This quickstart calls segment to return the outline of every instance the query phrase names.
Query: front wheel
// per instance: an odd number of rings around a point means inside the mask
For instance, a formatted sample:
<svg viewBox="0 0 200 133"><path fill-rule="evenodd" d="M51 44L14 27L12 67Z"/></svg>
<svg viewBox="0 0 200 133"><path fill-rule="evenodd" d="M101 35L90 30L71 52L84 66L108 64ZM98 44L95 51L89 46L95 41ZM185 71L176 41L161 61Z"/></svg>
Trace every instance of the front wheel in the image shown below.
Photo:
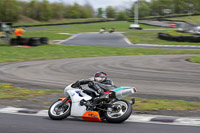
<svg viewBox="0 0 200 133"><path fill-rule="evenodd" d="M60 120L64 119L70 115L71 107L71 102L67 102L62 105L62 101L60 100L58 101L57 101L51 105L48 111L48 114L51 119L56 120Z"/></svg>
<svg viewBox="0 0 200 133"><path fill-rule="evenodd" d="M109 107L105 113L104 115L107 121L111 123L119 123L123 122L128 119L132 112L132 107L130 103L126 101L122 100L117 100L119 101L116 101L112 103L112 107Z"/></svg>

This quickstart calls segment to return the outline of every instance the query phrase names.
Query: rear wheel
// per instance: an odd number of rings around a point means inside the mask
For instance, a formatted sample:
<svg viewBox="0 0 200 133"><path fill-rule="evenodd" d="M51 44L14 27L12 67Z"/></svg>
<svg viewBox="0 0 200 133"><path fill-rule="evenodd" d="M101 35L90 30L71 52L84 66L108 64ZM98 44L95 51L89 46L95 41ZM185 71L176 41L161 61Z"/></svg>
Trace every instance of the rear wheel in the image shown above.
<svg viewBox="0 0 200 133"><path fill-rule="evenodd" d="M110 107L106 110L108 111L104 113L106 114L104 114L107 121L113 123L120 123L128 119L132 112L132 107L130 103L126 101L122 100L118 100L120 101L116 101L112 103L112 107Z"/></svg>
<svg viewBox="0 0 200 133"><path fill-rule="evenodd" d="M71 107L71 102L67 102L62 105L62 101L60 100L58 101L57 101L51 105L48 111L48 114L51 119L56 120L60 120L64 119L70 115Z"/></svg>

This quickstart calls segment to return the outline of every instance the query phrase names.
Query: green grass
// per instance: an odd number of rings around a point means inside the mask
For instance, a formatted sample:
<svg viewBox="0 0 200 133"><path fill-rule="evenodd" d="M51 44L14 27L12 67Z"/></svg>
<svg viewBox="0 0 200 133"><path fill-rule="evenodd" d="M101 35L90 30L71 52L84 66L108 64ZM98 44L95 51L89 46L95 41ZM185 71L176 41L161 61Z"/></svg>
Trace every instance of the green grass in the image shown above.
<svg viewBox="0 0 200 133"><path fill-rule="evenodd" d="M159 39L158 37L158 33L160 32L167 33L174 36L192 36L192 34L188 33L182 33L174 31L147 31L133 30L135 31L125 33L125 34L133 44L152 44L169 45L200 45L200 43L183 42L168 41Z"/></svg>
<svg viewBox="0 0 200 133"><path fill-rule="evenodd" d="M200 102L188 102L181 100L175 100L159 99L146 99L136 98L136 102L133 107L135 109L133 110L142 111L149 111L166 110L199 110L200 108ZM126 100L132 99L130 98L126 98Z"/></svg>
<svg viewBox="0 0 200 133"><path fill-rule="evenodd" d="M15 87L9 84L6 84L0 83L0 99L26 99L40 95L43 95L53 93L60 93L64 91L58 90L37 90L33 89L35 90L30 89L20 88Z"/></svg>
<svg viewBox="0 0 200 133"><path fill-rule="evenodd" d="M47 22L38 21L34 21L26 22L22 21L15 23L14 22L14 26L27 25L34 25L49 24L53 24L66 23L81 22L95 21L106 20L103 18L89 18L87 19L61 19L55 20L53 19ZM114 19L110 19L108 20L112 20Z"/></svg>
<svg viewBox="0 0 200 133"><path fill-rule="evenodd" d="M157 99L146 99L136 98L136 102L134 106L133 105L134 110L141 111L147 111L166 110L199 110L200 108L200 102L188 102L180 100L175 100ZM44 95L52 93L61 93L64 91L60 90L36 90L21 88L16 87L10 84L6 84L0 83L0 99L8 99L12 100L19 99L26 99L40 95ZM125 98L125 100L129 100L132 98Z"/></svg>
<svg viewBox="0 0 200 133"><path fill-rule="evenodd" d="M50 41L51 40L61 40L66 39L72 35L58 34L60 32L25 32L23 35L23 37L48 37ZM15 38L15 35L12 35L12 38Z"/></svg>
<svg viewBox="0 0 200 133"><path fill-rule="evenodd" d="M189 23L199 25L200 23L200 16L187 16L185 17L180 17L170 18L167 19L171 20L178 20L185 21Z"/></svg>
<svg viewBox="0 0 200 133"><path fill-rule="evenodd" d="M108 30L111 28L115 28L117 30L115 31L125 32L124 34L126 35L133 44L139 44L137 43L144 44L157 44L164 45L162 44L169 45L200 45L200 43L180 42L170 41L162 40L157 37L159 32L169 33L170 34L176 36L193 36L192 34L188 33L181 33L174 31L170 30L173 28L161 28L164 29L170 29L167 31L149 31L139 30L129 29L130 24L132 24L132 22L122 21L116 21L112 22L105 22L101 23L83 24L68 25L60 26L47 26L35 27L27 28L27 30L32 31L41 31L46 33L47 34L51 34L46 32L48 31L51 32L66 32L70 33L89 32L98 32L100 28L104 27L105 28ZM140 26L144 29L158 29L161 27L152 26L141 24ZM25 32L24 36L26 34ZM35 33L30 33L33 34Z"/></svg>
<svg viewBox="0 0 200 133"><path fill-rule="evenodd" d="M49 31L57 31L74 32L98 32L100 28L104 27L105 28L108 30L111 28L115 28L116 31L122 31L126 32L128 31L132 31L132 29L129 29L130 24L132 24L132 22L122 21L116 21L112 22L104 22L100 23L84 24L78 24L70 25L54 26L45 26L35 27L35 30L33 27L29 28L26 28L32 30L32 31L36 30ZM157 29L161 27L152 26L141 24L140 26L145 29L153 29L151 28ZM168 29L170 28L165 28Z"/></svg>
<svg viewBox="0 0 200 133"><path fill-rule="evenodd" d="M191 61L189 62L200 63L200 56L194 56L196 57L192 57L187 60Z"/></svg>
<svg viewBox="0 0 200 133"><path fill-rule="evenodd" d="M109 56L118 56L137 55L160 55L181 54L200 54L200 50L183 50L163 49L154 49L136 48L116 47L107 47L87 46L75 46L55 45L41 45L43 46L33 47L16 47L4 46L0 46L0 63L8 62L23 61L31 60L50 59L70 58L83 57L88 57Z"/></svg>

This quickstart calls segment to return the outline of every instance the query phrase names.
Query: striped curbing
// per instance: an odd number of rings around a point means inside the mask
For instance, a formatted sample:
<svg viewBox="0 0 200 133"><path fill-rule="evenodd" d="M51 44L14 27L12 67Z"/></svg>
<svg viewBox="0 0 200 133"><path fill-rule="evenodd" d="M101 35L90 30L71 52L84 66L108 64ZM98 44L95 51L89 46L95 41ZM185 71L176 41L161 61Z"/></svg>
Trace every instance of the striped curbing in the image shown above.
<svg viewBox="0 0 200 133"><path fill-rule="evenodd" d="M199 118L187 117L180 117L170 116L152 115L131 115L127 121L128 122L134 122L147 123L162 124L179 125L196 126L200 126L200 116ZM0 113L16 114L19 115L26 115L39 116L48 117L48 110L38 110L23 108L18 108L7 106L9 107L0 107Z"/></svg>

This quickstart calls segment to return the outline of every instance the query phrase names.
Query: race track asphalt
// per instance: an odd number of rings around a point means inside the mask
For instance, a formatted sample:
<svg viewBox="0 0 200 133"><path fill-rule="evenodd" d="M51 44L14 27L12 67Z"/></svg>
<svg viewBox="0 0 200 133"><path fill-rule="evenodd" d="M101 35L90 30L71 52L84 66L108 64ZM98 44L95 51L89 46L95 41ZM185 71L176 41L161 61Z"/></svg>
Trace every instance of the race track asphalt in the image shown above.
<svg viewBox="0 0 200 133"><path fill-rule="evenodd" d="M162 124L141 123L131 122L127 122L119 124L113 124L105 122L91 122L83 121L75 119L67 119L60 121L55 121L51 120L47 117L32 116L28 116L9 114L0 114L0 127L1 133L199 133L199 131L200 127L190 126L182 126Z"/></svg>
<svg viewBox="0 0 200 133"><path fill-rule="evenodd" d="M92 77L95 72L99 71L103 71L107 73L117 86L133 86L137 88L137 95L154 95L159 98L161 96L174 97L175 99L182 98L199 101L200 97L200 70L200 64L187 62L186 59L194 55L138 55L136 56L125 56L103 57L76 58L66 59L47 60L31 61L0 64L0 81L3 82L13 83L21 87L26 87L36 89L64 89L66 85L67 85L81 79L86 79Z"/></svg>
<svg viewBox="0 0 200 133"><path fill-rule="evenodd" d="M132 46L130 45L124 40L125 36L121 34L117 33L112 34L106 33L102 34L96 33L81 33L76 35L71 38L67 39L67 40L60 43L61 44L67 45L71 45L88 46L106 46L123 47L128 47Z"/></svg>
<svg viewBox="0 0 200 133"><path fill-rule="evenodd" d="M172 49L200 49L200 46L186 45L161 45L137 44L136 45L132 44L131 43L123 34L119 33L102 33L104 34L96 33L79 33L57 44L67 45L82 46L103 46L120 47L129 47L146 48L155 48Z"/></svg>
<svg viewBox="0 0 200 133"><path fill-rule="evenodd" d="M77 58L67 59L45 60L34 61L18 62L0 64L0 82L12 83L18 86L36 89L64 89L65 86L78 80L91 77L96 71L105 71L117 86L135 86L137 89L137 95L144 96L144 95L157 97L157 98L161 97L199 101L200 99L200 65L195 63L190 63L184 60L194 55L141 55L139 56L126 56L104 57ZM187 126L182 126L163 124L142 123L132 122L127 122L120 124L112 124L104 122L86 122L73 119L67 119L60 121L55 121L51 120L47 117L37 116L32 116L8 114L4 114L0 113L0 132L5 133L65 133L69 132L74 133L102 133L106 132L113 133L199 133L199 127ZM127 41L118 38L114 42L112 41L108 44L113 44L119 46ZM119 38L123 38L123 36L119 34ZM93 40L93 42L104 42L102 41L97 41ZM104 43L107 45L108 40ZM126 44L127 47L132 45ZM78 44L76 41L74 44ZM119 43L113 43L115 42L121 42ZM86 40L83 39L82 42Z"/></svg>

